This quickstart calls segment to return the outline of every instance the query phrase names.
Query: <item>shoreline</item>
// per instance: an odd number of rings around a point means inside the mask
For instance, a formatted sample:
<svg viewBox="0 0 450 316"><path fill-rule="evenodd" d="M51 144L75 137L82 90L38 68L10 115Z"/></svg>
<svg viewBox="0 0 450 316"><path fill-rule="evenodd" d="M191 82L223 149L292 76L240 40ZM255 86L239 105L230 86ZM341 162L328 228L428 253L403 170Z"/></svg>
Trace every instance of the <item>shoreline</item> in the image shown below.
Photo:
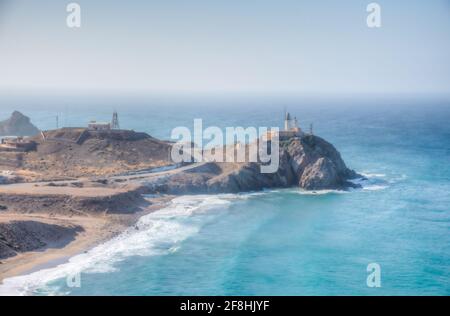
<svg viewBox="0 0 450 316"><path fill-rule="evenodd" d="M335 190L362 187L349 181L361 176L346 166L339 153L332 144L317 136L306 134L298 134L285 139L280 154L283 159L275 173L263 173L261 162L236 163L206 162L188 164L174 169L152 172L145 169L144 173L88 178L79 177L75 180L65 180L49 182L22 182L0 185L0 254L2 258L0 266L0 284L4 283L4 279L57 265L57 263L88 250L119 234L137 222L140 217L168 205L162 202L180 195L234 193L260 191L266 188L286 188L295 186L309 191L329 189ZM53 149L68 155L72 150L71 146L62 148L54 143L44 141L41 145L44 150L35 152L29 155L41 154L41 160L48 156L48 150ZM107 133L103 135L91 135L90 141L100 146L96 153L104 153L100 148L104 138L119 141ZM126 138L120 141L124 148L136 147L135 138ZM77 151L87 155L91 152L88 146L80 146ZM154 140L146 136L147 143L142 145L153 147ZM52 133L61 133L74 136L64 129ZM144 194L157 194L153 199ZM244 150L251 149L249 144Z"/></svg>
<svg viewBox="0 0 450 316"><path fill-rule="evenodd" d="M79 254L86 252L107 241L119 235L127 229L135 224L141 217L166 207L172 199L170 196L145 199L152 202L147 206L140 206L140 211L130 214L110 214L102 216L53 216L45 214L0 214L0 223L10 221L31 220L45 223L61 225L77 225L83 228L83 231L77 234L73 240L63 245L66 240L55 243L49 244L42 248L31 251L20 253L12 257L0 260L0 287L4 280L10 278L30 274L38 271L55 267L66 262L71 258Z"/></svg>

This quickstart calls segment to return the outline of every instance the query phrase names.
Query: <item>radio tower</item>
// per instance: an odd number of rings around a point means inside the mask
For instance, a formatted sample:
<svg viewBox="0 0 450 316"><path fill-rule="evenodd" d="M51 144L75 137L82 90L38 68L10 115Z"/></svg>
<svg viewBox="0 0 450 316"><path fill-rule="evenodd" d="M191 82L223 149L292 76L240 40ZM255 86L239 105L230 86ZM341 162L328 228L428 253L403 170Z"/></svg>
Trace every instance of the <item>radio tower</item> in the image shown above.
<svg viewBox="0 0 450 316"><path fill-rule="evenodd" d="M118 119L118 115L117 111L114 111L112 120L111 127L113 129L120 129L119 121Z"/></svg>

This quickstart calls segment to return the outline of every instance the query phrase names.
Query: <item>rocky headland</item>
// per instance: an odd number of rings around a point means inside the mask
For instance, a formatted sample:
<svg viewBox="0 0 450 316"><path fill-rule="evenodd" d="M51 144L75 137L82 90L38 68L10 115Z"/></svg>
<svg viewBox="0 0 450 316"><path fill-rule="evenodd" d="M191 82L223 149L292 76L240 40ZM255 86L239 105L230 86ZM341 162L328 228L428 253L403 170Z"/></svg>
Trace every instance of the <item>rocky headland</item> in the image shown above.
<svg viewBox="0 0 450 316"><path fill-rule="evenodd" d="M17 153L0 151L0 258L7 264L0 264L0 277L13 273L15 267L24 260L22 255L36 251L60 254L68 252L48 249L52 245L60 245L66 249L62 240L69 243L75 252L122 230L131 225L144 213L158 209L175 195L231 193L257 191L262 189L297 187L304 190L323 190L328 189L343 190L359 187L350 180L362 177L347 167L340 154L334 146L322 138L311 134L303 134L282 140L279 147L279 168L273 173L261 173L262 162L210 162L175 164L170 157L173 143L156 139L147 134L126 130L94 131L84 128L65 128L51 131L44 131L30 138L37 145L33 150ZM28 129L26 134L33 133L37 130ZM82 242L76 242L83 235Z"/></svg>
<svg viewBox="0 0 450 316"><path fill-rule="evenodd" d="M36 126L31 123L30 118L17 111L14 111L9 119L0 122L0 136L33 136L38 134L39 130Z"/></svg>
<svg viewBox="0 0 450 316"><path fill-rule="evenodd" d="M318 136L310 135L305 135L301 137L295 137L280 143L280 150L279 169L274 173L261 173L261 163L255 162L241 163L209 162L192 169L164 177L151 179L144 181L146 186L153 192L167 193L169 194L232 193L254 191L270 188L278 188L297 187L307 190L321 190L330 189L343 190L360 187L351 180L363 177L347 167L340 154L333 145Z"/></svg>

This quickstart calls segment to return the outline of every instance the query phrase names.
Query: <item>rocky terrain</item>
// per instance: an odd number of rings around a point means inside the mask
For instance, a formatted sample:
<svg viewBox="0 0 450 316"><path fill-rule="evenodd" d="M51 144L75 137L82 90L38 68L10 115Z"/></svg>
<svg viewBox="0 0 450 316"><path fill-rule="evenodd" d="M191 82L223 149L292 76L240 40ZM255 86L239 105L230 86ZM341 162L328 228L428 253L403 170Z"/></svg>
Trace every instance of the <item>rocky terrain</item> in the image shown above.
<svg viewBox="0 0 450 316"><path fill-rule="evenodd" d="M10 183L16 181L38 181L101 176L105 177L138 170L150 169L173 164L170 157L172 143L155 139L147 134L127 130L93 131L82 128L64 128L45 132L31 138L37 145L36 150L25 153L3 153L0 162L0 170L14 173L7 176L1 174L0 183ZM355 186L350 180L360 176L346 166L341 156L334 146L318 136L304 134L300 137L296 137L280 142L280 166L276 173L266 174L260 172L261 162L244 163L212 162L191 171L178 173L162 178L153 179L145 182L153 191L174 194L183 194L233 192L252 191L267 188L296 186L308 190L333 189L344 189ZM14 160L16 164L2 165L2 161L10 162Z"/></svg>
<svg viewBox="0 0 450 316"><path fill-rule="evenodd" d="M118 187L91 184L86 188L77 185L71 186L50 183L45 185L41 184L37 187L33 184L24 183L13 185L11 192L3 190L0 194L0 280L7 275L14 275L14 271L23 271L29 264L29 259L38 262L45 262L45 258L57 258L78 253L100 242L108 239L134 224L142 216L157 209L169 201L170 197L155 198L151 200L145 198L142 193L146 193L145 189L137 185L126 185ZM17 186L30 186L29 190L16 189L18 192L12 193ZM40 189L52 192L45 194L39 194Z"/></svg>
<svg viewBox="0 0 450 316"><path fill-rule="evenodd" d="M304 137L290 140L285 144L283 149L285 153L288 164L291 168L294 174L294 184L302 188L309 190L334 189L343 189L351 187L359 187L348 180L363 177L347 167L340 154L332 144L317 136L311 135L307 135Z"/></svg>
<svg viewBox="0 0 450 316"><path fill-rule="evenodd" d="M9 119L0 122L0 136L33 136L39 134L39 129L33 125L28 117L17 111L14 111Z"/></svg>
<svg viewBox="0 0 450 316"><path fill-rule="evenodd" d="M170 164L169 156L171 144L154 138L146 134L127 130L97 131L92 131L82 128L65 128L57 130L43 132L43 136L39 135L30 139L37 143L37 150L26 153L21 156L20 167L15 169L22 169L34 173L32 180L55 178L61 177L65 178L70 177L74 178L115 174L133 170L164 166Z"/></svg>
<svg viewBox="0 0 450 316"><path fill-rule="evenodd" d="M13 221L5 223L0 223L0 259L3 259L17 255L19 253L37 250L49 246L62 246L71 242L79 232L83 231L82 227L74 225L65 226L55 225L29 220L31 221Z"/></svg>
<svg viewBox="0 0 450 316"><path fill-rule="evenodd" d="M152 191L173 194L220 193L231 193L261 190L265 188L275 188L298 187L308 190L337 189L342 190L359 186L349 181L356 178L362 177L346 166L339 153L332 144L317 136L307 135L301 137L294 138L280 143L280 164L277 173L260 173L261 164L256 162L250 163L221 163L211 162L191 170L160 179L151 179L145 183Z"/></svg>
<svg viewBox="0 0 450 316"><path fill-rule="evenodd" d="M88 216L98 216L110 214L130 214L136 212L142 207L147 207L150 203L142 197L142 193L147 193L141 186L127 186L123 188L96 187L78 188L55 187L50 186L45 188L47 192L35 192L34 187L27 191L21 190L0 191L0 213L31 214L46 214L52 216L62 215L67 216L81 215Z"/></svg>

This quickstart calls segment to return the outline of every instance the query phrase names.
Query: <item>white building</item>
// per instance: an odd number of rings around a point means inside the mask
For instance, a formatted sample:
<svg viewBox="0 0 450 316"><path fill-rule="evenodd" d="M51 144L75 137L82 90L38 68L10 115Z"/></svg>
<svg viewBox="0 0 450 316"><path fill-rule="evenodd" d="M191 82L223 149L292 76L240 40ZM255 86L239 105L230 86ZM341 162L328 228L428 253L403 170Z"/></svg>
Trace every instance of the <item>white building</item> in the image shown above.
<svg viewBox="0 0 450 316"><path fill-rule="evenodd" d="M292 118L289 112L286 112L284 126L284 131L296 132L300 133L301 131L300 126L299 128L298 122L296 117Z"/></svg>
<svg viewBox="0 0 450 316"><path fill-rule="evenodd" d="M98 131L106 131L111 130L111 123L107 122L101 122L91 121L90 123L89 121L88 128L89 130Z"/></svg>
<svg viewBox="0 0 450 316"><path fill-rule="evenodd" d="M296 117L292 118L290 114L286 112L284 123L284 130L278 132L270 131L265 135L266 140L270 140L275 136L279 136L277 137L281 140L286 140L295 137L300 137L303 133L301 129L298 124Z"/></svg>

